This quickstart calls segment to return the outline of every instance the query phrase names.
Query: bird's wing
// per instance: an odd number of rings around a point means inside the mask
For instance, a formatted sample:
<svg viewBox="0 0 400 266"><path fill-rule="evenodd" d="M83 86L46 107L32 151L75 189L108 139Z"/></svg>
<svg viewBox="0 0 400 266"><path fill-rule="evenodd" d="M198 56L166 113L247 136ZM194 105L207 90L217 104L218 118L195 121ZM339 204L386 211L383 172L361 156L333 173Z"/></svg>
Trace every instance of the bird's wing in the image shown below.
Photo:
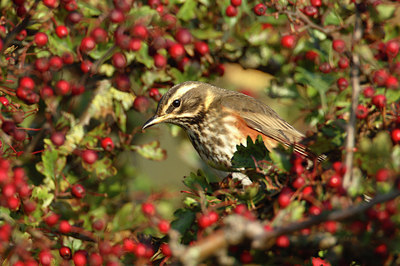
<svg viewBox="0 0 400 266"><path fill-rule="evenodd" d="M248 126L261 133L281 143L285 146L293 146L295 151L307 157L314 157L307 148L298 143L304 138L304 135L298 131L292 126L284 120L273 110L268 106L253 98L242 94L232 93L234 94L222 96L221 101L222 106L234 110L244 119Z"/></svg>

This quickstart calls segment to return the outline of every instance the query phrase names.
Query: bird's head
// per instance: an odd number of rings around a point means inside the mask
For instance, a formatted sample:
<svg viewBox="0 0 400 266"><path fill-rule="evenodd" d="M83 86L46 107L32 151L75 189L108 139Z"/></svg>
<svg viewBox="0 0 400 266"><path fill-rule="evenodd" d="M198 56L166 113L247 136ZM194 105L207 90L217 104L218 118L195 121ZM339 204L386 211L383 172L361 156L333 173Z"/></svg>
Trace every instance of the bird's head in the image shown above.
<svg viewBox="0 0 400 266"><path fill-rule="evenodd" d="M185 128L189 128L191 124L199 122L204 116L205 111L207 111L215 97L215 93L212 92L216 87L206 83L200 82L189 81L177 85L168 90L163 96L158 104L156 114L152 117L143 125L143 129L145 129L156 124L165 122L175 124Z"/></svg>

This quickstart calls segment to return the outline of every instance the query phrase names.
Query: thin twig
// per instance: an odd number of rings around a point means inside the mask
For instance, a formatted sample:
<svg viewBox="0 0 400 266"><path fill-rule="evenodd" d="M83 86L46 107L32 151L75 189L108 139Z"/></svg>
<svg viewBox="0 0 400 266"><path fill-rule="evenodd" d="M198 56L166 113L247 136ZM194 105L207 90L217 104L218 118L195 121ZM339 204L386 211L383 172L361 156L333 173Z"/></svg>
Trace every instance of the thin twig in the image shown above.
<svg viewBox="0 0 400 266"><path fill-rule="evenodd" d="M352 177L353 169L352 171L353 164L355 140L356 122L356 111L358 103L358 100L361 88L360 85L360 58L358 52L355 48L358 44L362 37L362 25L361 16L358 10L356 8L355 20L355 24L353 33L352 44L352 63L351 72L352 94L352 101L350 111L350 115L349 122L347 126L347 135L345 153L346 151L345 164L347 170L344 178L343 185L347 190L352 187L353 182Z"/></svg>

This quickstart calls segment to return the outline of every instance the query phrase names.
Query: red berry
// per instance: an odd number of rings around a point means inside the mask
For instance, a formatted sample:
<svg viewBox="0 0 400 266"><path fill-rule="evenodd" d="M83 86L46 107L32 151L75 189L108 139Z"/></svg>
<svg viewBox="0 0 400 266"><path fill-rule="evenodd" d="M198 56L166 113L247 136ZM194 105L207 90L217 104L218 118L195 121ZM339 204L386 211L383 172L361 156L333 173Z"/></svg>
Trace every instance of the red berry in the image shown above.
<svg viewBox="0 0 400 266"><path fill-rule="evenodd" d="M398 53L400 48L399 42L395 40L391 40L386 43L386 54L390 57L392 58L397 56Z"/></svg>
<svg viewBox="0 0 400 266"><path fill-rule="evenodd" d="M209 216L206 214L201 215L198 219L198 224L201 228L205 228L209 227L212 223Z"/></svg>
<svg viewBox="0 0 400 266"><path fill-rule="evenodd" d="M78 23L82 20L83 16L81 13L75 11L71 11L73 12L70 12L67 16L66 20L73 24L77 24Z"/></svg>
<svg viewBox="0 0 400 266"><path fill-rule="evenodd" d="M387 78L388 80L389 74L384 69L380 69L374 73L373 78L374 83L378 86L384 86L386 82Z"/></svg>
<svg viewBox="0 0 400 266"><path fill-rule="evenodd" d="M128 47L130 51L139 51L141 48L141 40L136 38L131 38L129 42L129 47Z"/></svg>
<svg viewBox="0 0 400 266"><path fill-rule="evenodd" d="M400 129L394 129L391 134L392 139L394 143L400 143Z"/></svg>
<svg viewBox="0 0 400 266"><path fill-rule="evenodd" d="M388 169L382 169L378 170L376 174L376 178L377 182L382 182L387 181L390 175L390 173Z"/></svg>
<svg viewBox="0 0 400 266"><path fill-rule="evenodd" d="M306 6L305 8L304 6L303 13L306 14L308 16L312 17L318 14L318 9L316 7L312 6Z"/></svg>
<svg viewBox="0 0 400 266"><path fill-rule="evenodd" d="M92 225L92 226L95 230L99 231L103 230L103 229L105 225L104 220L100 219L98 219L94 221Z"/></svg>
<svg viewBox="0 0 400 266"><path fill-rule="evenodd" d="M125 240L124 238L123 245L123 249L127 252L129 252L133 253L136 247L136 242L131 239L126 238Z"/></svg>
<svg viewBox="0 0 400 266"><path fill-rule="evenodd" d="M50 213L49 216L47 216L44 220L46 224L50 227L54 226L58 221L59 219L59 215L58 215L54 213Z"/></svg>
<svg viewBox="0 0 400 266"><path fill-rule="evenodd" d="M389 75L385 83L386 88L391 89L397 89L399 87L399 83L397 78L391 75Z"/></svg>
<svg viewBox="0 0 400 266"><path fill-rule="evenodd" d="M326 231L333 234L334 233L337 231L337 222L335 221L328 221L324 223L324 227Z"/></svg>
<svg viewBox="0 0 400 266"><path fill-rule="evenodd" d="M180 43L184 45L187 44L191 43L192 39L192 36L189 30L182 28L178 30L175 36L175 39Z"/></svg>
<svg viewBox="0 0 400 266"><path fill-rule="evenodd" d="M94 49L96 45L96 44L95 40L91 37L86 37L82 39L80 46L81 51L84 52L88 52Z"/></svg>
<svg viewBox="0 0 400 266"><path fill-rule="evenodd" d="M110 21L113 23L118 23L116 24L123 22L125 20L125 16L123 12L121 10L117 9L112 9L114 10L111 10L109 17L110 15Z"/></svg>
<svg viewBox="0 0 400 266"><path fill-rule="evenodd" d="M154 205L151 203L143 203L141 207L141 209L143 214L148 216L152 216L154 215L156 210L155 209Z"/></svg>
<svg viewBox="0 0 400 266"><path fill-rule="evenodd" d="M87 260L84 252L75 252L75 255L74 253L72 260L73 258L74 264L76 266L85 266L87 264Z"/></svg>
<svg viewBox="0 0 400 266"><path fill-rule="evenodd" d="M235 17L238 13L237 8L235 6L231 5L230 5L227 7L225 12L228 17Z"/></svg>
<svg viewBox="0 0 400 266"><path fill-rule="evenodd" d="M210 221L212 224L217 222L219 218L218 214L214 211L210 211L208 214L208 215L210 219Z"/></svg>
<svg viewBox="0 0 400 266"><path fill-rule="evenodd" d="M51 87L46 86L42 88L40 92L41 97L43 98L41 99L46 99L53 96L54 94L54 93Z"/></svg>
<svg viewBox="0 0 400 266"><path fill-rule="evenodd" d="M184 56L185 54L185 50L183 45L179 43L176 43L169 47L169 53L172 58L176 60L178 60Z"/></svg>
<svg viewBox="0 0 400 266"><path fill-rule="evenodd" d="M60 25L55 28L56 35L60 38L66 38L64 37L68 36L68 29L67 27L63 25Z"/></svg>
<svg viewBox="0 0 400 266"><path fill-rule="evenodd" d="M78 6L75 0L67 0L69 1L65 3L64 6L65 10L70 11L68 12L75 11L78 7Z"/></svg>
<svg viewBox="0 0 400 266"><path fill-rule="evenodd" d="M72 186L71 190L71 194L75 197L79 199L83 198L85 196L86 192L84 187L80 184L76 184Z"/></svg>
<svg viewBox="0 0 400 266"><path fill-rule="evenodd" d="M71 249L69 247L63 246L59 249L59 253L62 258L66 260L67 260L71 259L72 255Z"/></svg>
<svg viewBox="0 0 400 266"><path fill-rule="evenodd" d="M66 64L72 64L74 61L74 59L73 55L69 52L65 52L64 54L63 52L62 59L65 65Z"/></svg>
<svg viewBox="0 0 400 266"><path fill-rule="evenodd" d="M162 252L164 256L168 257L172 256L172 252L168 244L166 243L162 243L160 246L161 252Z"/></svg>
<svg viewBox="0 0 400 266"><path fill-rule="evenodd" d="M58 56L52 56L49 61L49 68L54 71L58 71L62 68L63 64L63 60Z"/></svg>
<svg viewBox="0 0 400 266"><path fill-rule="evenodd" d="M79 95L85 92L85 87L83 85L79 85L76 84L72 85L71 90L71 94L74 95Z"/></svg>
<svg viewBox="0 0 400 266"><path fill-rule="evenodd" d="M240 254L240 262L244 264L249 264L253 261L253 257L249 251L245 250Z"/></svg>
<svg viewBox="0 0 400 266"><path fill-rule="evenodd" d="M167 62L166 58L163 55L159 54L155 54L153 58L154 58L154 63L157 68L162 68L166 66Z"/></svg>
<svg viewBox="0 0 400 266"><path fill-rule="evenodd" d="M347 80L348 79L346 79L342 77L337 80L337 85L340 91L341 91L345 90L348 86L349 84Z"/></svg>
<svg viewBox="0 0 400 266"><path fill-rule="evenodd" d="M60 80L56 83L55 87L56 93L59 95L67 95L70 91L70 83L65 80Z"/></svg>
<svg viewBox="0 0 400 266"><path fill-rule="evenodd" d="M158 224L158 228L160 232L165 234L169 232L170 228L170 224L169 222L165 220L161 220Z"/></svg>
<svg viewBox="0 0 400 266"><path fill-rule="evenodd" d="M158 89L156 88L153 88L149 89L149 97L150 97L156 101L158 102L161 98L161 95Z"/></svg>
<svg viewBox="0 0 400 266"><path fill-rule="evenodd" d="M80 68L83 73L87 73L90 72L91 68L93 64L90 60L83 60L81 63L81 64Z"/></svg>
<svg viewBox="0 0 400 266"><path fill-rule="evenodd" d="M363 105L358 105L356 111L356 115L357 119L365 119L367 118L369 113L368 108Z"/></svg>
<svg viewBox="0 0 400 266"><path fill-rule="evenodd" d="M34 65L35 63L35 68L40 72L44 72L48 70L49 70L49 63L47 58L38 58L37 60L36 58Z"/></svg>
<svg viewBox="0 0 400 266"><path fill-rule="evenodd" d="M196 42L195 43L195 48L196 52L203 56L204 55L208 53L209 51L209 47L207 43L202 41L198 41Z"/></svg>
<svg viewBox="0 0 400 266"><path fill-rule="evenodd" d="M320 0L310 0L311 5L315 6L316 7L320 7L322 5L322 1Z"/></svg>
<svg viewBox="0 0 400 266"><path fill-rule="evenodd" d="M55 8L57 7L59 3L58 4L58 0L43 0L43 4L49 8Z"/></svg>
<svg viewBox="0 0 400 266"><path fill-rule="evenodd" d="M25 213L29 214L36 210L36 203L32 201L28 200L30 201L25 201L24 204L24 209Z"/></svg>
<svg viewBox="0 0 400 266"><path fill-rule="evenodd" d="M136 246L135 251L134 249L134 254L138 257L144 257L146 254L146 249L147 249L145 245L141 243L138 243Z"/></svg>
<svg viewBox="0 0 400 266"><path fill-rule="evenodd" d="M310 207L309 210L309 214L312 215L316 216L317 215L321 214L322 211L321 208L318 207L314 205Z"/></svg>
<svg viewBox="0 0 400 266"><path fill-rule="evenodd" d="M286 248L290 246L290 242L289 238L285 235L280 235L282 236L277 237L276 241L276 245L279 247L284 248Z"/></svg>
<svg viewBox="0 0 400 266"><path fill-rule="evenodd" d="M137 24L132 27L130 32L133 37L143 40L147 39L148 35L148 31L146 27L140 24Z"/></svg>
<svg viewBox="0 0 400 266"><path fill-rule="evenodd" d="M333 49L337 52L339 53L343 53L345 51L346 47L345 42L341 39L335 39L337 40L333 40L332 45Z"/></svg>
<svg viewBox="0 0 400 266"><path fill-rule="evenodd" d="M329 63L328 62L324 62L320 65L319 69L321 72L326 74L331 72L331 67Z"/></svg>
<svg viewBox="0 0 400 266"><path fill-rule="evenodd" d="M17 34L16 39L19 41L23 41L25 39L27 35L27 31L25 29L23 30L22 30Z"/></svg>
<svg viewBox="0 0 400 266"><path fill-rule="evenodd" d="M372 102L377 108L382 109L385 107L386 103L386 96L381 94L380 94L373 96L372 101Z"/></svg>
<svg viewBox="0 0 400 266"><path fill-rule="evenodd" d="M44 266L50 266L53 259L52 255L50 251L51 250L42 250L39 254L39 262Z"/></svg>
<svg viewBox="0 0 400 266"><path fill-rule="evenodd" d="M91 37L95 40L96 43L103 43L107 41L108 35L106 31L102 28L101 27L97 27L93 29L91 33Z"/></svg>
<svg viewBox="0 0 400 266"><path fill-rule="evenodd" d="M110 137L106 137L101 140L101 145L104 150L109 151L113 150L114 149L114 145L113 141Z"/></svg>
<svg viewBox="0 0 400 266"><path fill-rule="evenodd" d="M2 96L0 98L0 103L5 106L8 106L9 105L9 101L6 97Z"/></svg>
<svg viewBox="0 0 400 266"><path fill-rule="evenodd" d="M293 35L284 35L286 36L282 36L281 41L281 45L284 47L289 49L293 49L295 47L296 43L296 37Z"/></svg>
<svg viewBox="0 0 400 266"><path fill-rule="evenodd" d="M261 16L265 14L266 10L266 6L262 3L260 3L256 5L253 10L254 12L257 16Z"/></svg>
<svg viewBox="0 0 400 266"><path fill-rule="evenodd" d="M242 0L231 0L230 3L231 1L231 5L236 6L240 6L242 4Z"/></svg>
<svg viewBox="0 0 400 266"><path fill-rule="evenodd" d="M63 145L65 141L65 134L61 132L54 132L51 136L51 140L54 145L59 146Z"/></svg>
<svg viewBox="0 0 400 266"><path fill-rule="evenodd" d="M136 111L141 112L145 112L148 108L150 104L149 99L147 97L143 96L137 96L134 101L133 103L133 107Z"/></svg>
<svg viewBox="0 0 400 266"><path fill-rule="evenodd" d="M48 40L48 38L46 34L42 32L37 32L39 33L36 33L34 37L34 41L37 46L41 47L47 44Z"/></svg>
<svg viewBox="0 0 400 266"><path fill-rule="evenodd" d="M375 92L374 88L370 86L369 86L365 88L364 87L363 93L364 97L368 98L372 98L374 96Z"/></svg>
<svg viewBox="0 0 400 266"><path fill-rule="evenodd" d="M98 158L97 152L93 150L84 150L81 155L84 162L88 164L92 164L96 162Z"/></svg>
<svg viewBox="0 0 400 266"><path fill-rule="evenodd" d="M317 52L313 51L307 51L305 55L305 58L310 61L313 61L314 62L318 57L319 56Z"/></svg>
<svg viewBox="0 0 400 266"><path fill-rule="evenodd" d="M125 74L121 73L117 73L114 78L114 81L116 88L122 91L129 91L131 86L130 80L128 76Z"/></svg>
<svg viewBox="0 0 400 266"><path fill-rule="evenodd" d="M344 57L341 57L338 62L338 64L339 68L344 69L345 69L349 66L349 62L348 58Z"/></svg>
<svg viewBox="0 0 400 266"><path fill-rule="evenodd" d="M89 261L91 266L102 266L103 264L103 260L101 255L97 253L92 253L90 256Z"/></svg>
<svg viewBox="0 0 400 266"><path fill-rule="evenodd" d="M302 177L297 177L292 184L293 187L297 189L298 189L304 186L306 182L304 178Z"/></svg>
<svg viewBox="0 0 400 266"><path fill-rule="evenodd" d="M125 55L122 53L118 52L113 55L111 61L112 59L112 64L117 68L125 68L127 64L127 61Z"/></svg>
<svg viewBox="0 0 400 266"><path fill-rule="evenodd" d="M387 245L385 244L381 244L377 246L374 251L375 253L376 254L382 257L386 257L388 253L387 249Z"/></svg>
<svg viewBox="0 0 400 266"><path fill-rule="evenodd" d="M290 189L286 188L282 190L278 197L278 202L280 206L280 207L284 208L288 206L290 204L293 193Z"/></svg>
<svg viewBox="0 0 400 266"><path fill-rule="evenodd" d="M59 227L59 231L64 234L66 234L70 232L71 230L71 226L69 222L65 220L61 221L60 222Z"/></svg>
<svg viewBox="0 0 400 266"><path fill-rule="evenodd" d="M14 211L18 209L20 205L20 200L19 198L15 196L12 196L7 198L7 205L9 209L14 210Z"/></svg>

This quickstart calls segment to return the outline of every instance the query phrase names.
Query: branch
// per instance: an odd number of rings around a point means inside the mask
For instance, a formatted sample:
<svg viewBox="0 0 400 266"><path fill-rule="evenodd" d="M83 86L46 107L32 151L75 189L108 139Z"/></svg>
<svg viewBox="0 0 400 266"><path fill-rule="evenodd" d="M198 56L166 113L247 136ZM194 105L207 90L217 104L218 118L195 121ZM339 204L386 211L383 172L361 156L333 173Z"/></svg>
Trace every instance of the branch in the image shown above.
<svg viewBox="0 0 400 266"><path fill-rule="evenodd" d="M344 177L343 185L345 189L349 190L352 186L353 182L352 178L353 170L352 171L353 165L354 151L355 141L356 119L356 111L358 103L358 100L361 88L360 85L360 59L358 51L354 51L355 46L358 44L362 37L362 25L361 16L358 10L356 9L355 19L355 23L352 42L352 63L351 72L352 94L352 101L350 111L350 115L349 122L347 128L347 135L345 151L346 152L345 165L347 170Z"/></svg>
<svg viewBox="0 0 400 266"><path fill-rule="evenodd" d="M279 227L272 231L266 231L263 224L258 221L251 221L240 215L230 215L224 219L225 226L221 229L212 233L207 237L199 241L195 245L188 247L179 244L179 234L175 231L171 230L170 237L170 246L175 256L180 259L183 264L187 266L196 265L208 258L214 255L218 255L222 250L226 249L231 245L236 245L247 239L252 240L252 247L258 249L266 249L273 245L275 238L281 235L290 234L305 228L309 228L327 221L338 221L359 215L375 205L381 203L388 201L400 196L400 191L396 189L386 194L376 196L371 201L362 203L345 209L328 212L317 216L313 216L303 221L291 223L285 226Z"/></svg>

